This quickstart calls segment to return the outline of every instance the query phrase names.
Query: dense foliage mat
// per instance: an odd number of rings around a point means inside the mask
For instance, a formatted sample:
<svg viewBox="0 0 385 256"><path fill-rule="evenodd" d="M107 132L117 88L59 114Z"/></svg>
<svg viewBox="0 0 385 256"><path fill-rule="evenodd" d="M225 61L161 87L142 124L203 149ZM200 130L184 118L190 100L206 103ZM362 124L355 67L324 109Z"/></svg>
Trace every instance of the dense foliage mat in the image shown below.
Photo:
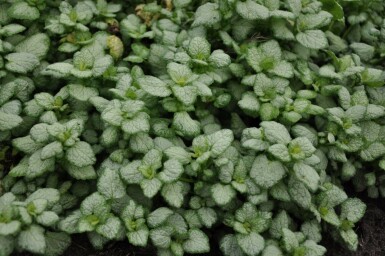
<svg viewBox="0 0 385 256"><path fill-rule="evenodd" d="M343 182L352 181L357 191L365 191L372 198L385 196L385 71L385 2L381 0L216 0L114 1L2 0L0 4L0 172L0 256L19 251L48 255L61 255L71 243L71 235L84 233L95 248L101 249L111 241L124 241L134 246L155 248L161 256L219 252L224 255L303 256L322 256L328 250L320 244L323 233L328 233L351 250L357 250L358 240L354 225L364 216L366 206L359 198L348 198Z"/></svg>

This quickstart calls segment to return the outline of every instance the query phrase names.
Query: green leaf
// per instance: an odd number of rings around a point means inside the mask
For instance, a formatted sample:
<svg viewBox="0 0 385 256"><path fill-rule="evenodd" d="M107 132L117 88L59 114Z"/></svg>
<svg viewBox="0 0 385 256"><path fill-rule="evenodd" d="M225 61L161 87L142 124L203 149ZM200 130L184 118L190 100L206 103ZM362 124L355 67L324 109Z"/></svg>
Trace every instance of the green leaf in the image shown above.
<svg viewBox="0 0 385 256"><path fill-rule="evenodd" d="M99 175L99 177L97 185L98 191L108 199L116 199L121 198L126 195L126 190L117 170L114 170L107 168Z"/></svg>
<svg viewBox="0 0 385 256"><path fill-rule="evenodd" d="M165 226L167 227L162 227L150 230L150 237L154 245L159 248L163 248L166 249L170 247L171 241L172 229L173 228Z"/></svg>
<svg viewBox="0 0 385 256"><path fill-rule="evenodd" d="M288 252L293 252L298 246L299 248L299 243L294 232L287 228L283 228L282 231L282 240L284 249Z"/></svg>
<svg viewBox="0 0 385 256"><path fill-rule="evenodd" d="M162 182L158 179L156 178L152 178L154 179L143 179L140 183L141 189L142 187L143 192L146 197L151 198L153 197L158 193L162 186Z"/></svg>
<svg viewBox="0 0 385 256"><path fill-rule="evenodd" d="M315 192L318 188L320 181L320 177L314 168L310 166L300 162L294 164L293 169L297 179L305 184L307 188L313 192Z"/></svg>
<svg viewBox="0 0 385 256"><path fill-rule="evenodd" d="M95 62L93 64L92 71L94 76L102 76L107 70L114 62L112 57L109 55L104 55L106 56L96 59Z"/></svg>
<svg viewBox="0 0 385 256"><path fill-rule="evenodd" d="M39 149L39 150L32 154L29 159L28 164L29 162L28 171L25 177L31 178L35 178L42 175L47 172L49 171L53 171L55 166L55 159L51 158L43 160L41 157L42 149Z"/></svg>
<svg viewBox="0 0 385 256"><path fill-rule="evenodd" d="M194 37L190 42L188 48L188 52L191 57L198 60L205 60L209 58L210 56L211 50L211 46L210 44L205 38L201 37Z"/></svg>
<svg viewBox="0 0 385 256"><path fill-rule="evenodd" d="M63 232L51 232L47 231L45 234L46 242L47 248L46 246L45 254L49 256L60 255L62 255L69 246L71 243L71 237L67 234Z"/></svg>
<svg viewBox="0 0 385 256"><path fill-rule="evenodd" d="M70 147L66 152L66 157L69 162L78 167L85 167L89 165L93 165L96 161L96 159L93 151L91 146L87 143L82 141L77 141L74 146Z"/></svg>
<svg viewBox="0 0 385 256"><path fill-rule="evenodd" d="M196 229L191 229L188 234L188 238L183 244L183 248L185 252L194 254L201 253L208 253L210 250L209 240L206 234L200 230Z"/></svg>
<svg viewBox="0 0 385 256"><path fill-rule="evenodd" d="M176 98L185 105L188 106L194 104L198 95L198 91L197 87L193 86L188 86L182 87L178 86L174 86L170 88L172 88L172 91Z"/></svg>
<svg viewBox="0 0 385 256"><path fill-rule="evenodd" d="M320 0L320 1L322 4L322 9L332 14L333 15L333 19L339 21L343 21L344 19L344 11L342 7L338 2L337 0Z"/></svg>
<svg viewBox="0 0 385 256"><path fill-rule="evenodd" d="M200 134L200 123L197 121L192 119L188 113L186 112L178 112L174 114L174 117L172 125L178 135L189 137L194 137Z"/></svg>
<svg viewBox="0 0 385 256"><path fill-rule="evenodd" d="M265 246L265 242L263 237L255 232L252 232L248 234L237 234L236 237L239 245L243 252L247 255L257 255L263 250Z"/></svg>
<svg viewBox="0 0 385 256"><path fill-rule="evenodd" d="M164 164L163 170L160 174L159 172L159 179L164 182L167 183L169 183L175 181L180 177L184 170L184 169L181 163L178 161L174 159L169 159L171 160L167 160Z"/></svg>
<svg viewBox="0 0 385 256"><path fill-rule="evenodd" d="M166 97L170 95L171 94L171 90L169 89L167 84L161 80L155 77L151 76L145 76L138 79L137 82L142 89L149 94L153 96L160 97Z"/></svg>
<svg viewBox="0 0 385 256"><path fill-rule="evenodd" d="M132 232L128 232L127 235L128 239L130 243L136 246L142 246L142 247L146 246L148 242L149 232L148 228L146 227L144 227Z"/></svg>
<svg viewBox="0 0 385 256"><path fill-rule="evenodd" d="M17 127L18 126L23 122L23 120L20 116L12 114L10 114L0 111L0 131L7 131Z"/></svg>
<svg viewBox="0 0 385 256"><path fill-rule="evenodd" d="M194 18L195 16L194 21L192 24L193 27L204 25L210 27L217 23L221 21L221 15L220 13L218 4L214 3L207 3L200 6L199 6L195 13Z"/></svg>
<svg viewBox="0 0 385 256"><path fill-rule="evenodd" d="M312 197L310 193L303 183L293 178L289 180L289 186L288 184L289 193L293 201L303 208L305 209L309 209L311 205Z"/></svg>
<svg viewBox="0 0 385 256"><path fill-rule="evenodd" d="M47 208L49 209L55 205L56 204L57 204L60 198L60 194L58 190L57 189L49 188L40 188L28 196L28 198L24 201L27 203L29 203L37 199L43 199L47 200Z"/></svg>
<svg viewBox="0 0 385 256"><path fill-rule="evenodd" d="M42 149L41 154L41 159L44 160L48 159L52 157L54 157L62 153L63 151L63 147L61 143L57 141L55 141L47 145Z"/></svg>
<svg viewBox="0 0 385 256"><path fill-rule="evenodd" d="M61 78L66 77L71 74L70 73L73 68L73 65L69 63L61 62L57 62L59 63L54 63L47 66L42 72L42 74L52 76L56 78Z"/></svg>
<svg viewBox="0 0 385 256"><path fill-rule="evenodd" d="M26 250L33 253L40 254L44 254L45 252L46 247L46 243L44 235L44 229L39 226L35 225L31 225L31 226L24 230L20 232L19 236L18 237L18 244L21 249Z"/></svg>
<svg viewBox="0 0 385 256"><path fill-rule="evenodd" d="M274 144L277 143L281 144L286 145L291 141L291 137L286 127L281 124L274 121L265 121L261 123L260 122L260 126L265 129L264 130L264 134L266 138L269 142Z"/></svg>
<svg viewBox="0 0 385 256"><path fill-rule="evenodd" d="M164 207L161 207L157 209L149 214L147 219L148 225L152 228L157 227L164 223L173 213L173 211L168 208Z"/></svg>
<svg viewBox="0 0 385 256"><path fill-rule="evenodd" d="M320 30L306 30L306 31L298 33L296 36L297 41L305 47L311 49L316 49L316 50L325 48L328 46L328 42L324 32Z"/></svg>
<svg viewBox="0 0 385 256"><path fill-rule="evenodd" d="M5 56L5 59L8 60L8 61L5 66L7 70L17 73L26 74L36 68L39 64L39 59L34 54L23 52L19 52L21 53L15 52L17 53L11 53Z"/></svg>
<svg viewBox="0 0 385 256"><path fill-rule="evenodd" d="M83 167L79 167L75 165L71 164L68 164L66 167L67 172L74 178L80 180L85 180L94 179L98 176L97 175L92 165L90 165Z"/></svg>
<svg viewBox="0 0 385 256"><path fill-rule="evenodd" d="M74 98L80 101L85 102L89 100L91 98L99 95L99 93L97 89L92 87L87 87L83 85L79 84L69 84L68 86L69 90L69 94Z"/></svg>
<svg viewBox="0 0 385 256"><path fill-rule="evenodd" d="M245 0L247 1L237 1L236 6L236 10L238 14L242 17L247 20L255 20L259 19L263 20L268 18L269 16L269 9L262 5L258 4L254 1L250 0Z"/></svg>
<svg viewBox="0 0 385 256"><path fill-rule="evenodd" d="M121 222L119 218L114 216L110 216L105 223L97 226L96 231L99 234L111 240L117 238L119 232L122 227L122 226Z"/></svg>
<svg viewBox="0 0 385 256"><path fill-rule="evenodd" d="M17 2L12 4L12 5L8 10L8 14L11 18L25 20L35 20L39 18L40 14L39 10L35 7L30 6L27 2L21 1L23 2Z"/></svg>
<svg viewBox="0 0 385 256"><path fill-rule="evenodd" d="M223 206L227 204L236 196L236 192L232 187L231 185L225 185L218 183L216 184L214 184L211 188L212 197L213 199L218 205Z"/></svg>
<svg viewBox="0 0 385 256"><path fill-rule="evenodd" d="M289 162L291 161L291 157L289 153L288 149L285 145L281 144L274 144L268 148L268 152L272 154L274 157L283 162Z"/></svg>
<svg viewBox="0 0 385 256"><path fill-rule="evenodd" d="M264 188L270 188L276 184L285 176L286 172L285 168L280 162L276 161L269 161L265 155L259 155L255 159L250 171L250 177L254 180L256 184Z"/></svg>
<svg viewBox="0 0 385 256"><path fill-rule="evenodd" d="M191 159L191 154L184 149L185 148L174 146L167 148L164 152L167 157L171 159L174 159L178 161L182 164L184 165L190 163Z"/></svg>
<svg viewBox="0 0 385 256"><path fill-rule="evenodd" d="M144 112L140 112L131 119L129 119L123 120L122 125L122 130L126 133L132 135L141 132L148 133L150 129L150 125L149 120L150 118L148 114Z"/></svg>
<svg viewBox="0 0 385 256"><path fill-rule="evenodd" d="M20 231L21 225L20 221L19 221L14 220L7 223L0 223L0 236L5 236L16 235L16 233Z"/></svg>
<svg viewBox="0 0 385 256"><path fill-rule="evenodd" d="M219 156L229 148L231 144L234 140L234 136L232 131L228 129L224 129L219 131L218 131L207 136L211 146L211 156L215 158Z"/></svg>
<svg viewBox="0 0 385 256"><path fill-rule="evenodd" d="M13 237L9 236L0 236L0 255L11 255L14 249L15 245L15 240Z"/></svg>
<svg viewBox="0 0 385 256"><path fill-rule="evenodd" d="M24 31L26 28L24 26L17 24L11 24L3 26L0 30L0 34L1 34L6 37L14 35Z"/></svg>
<svg viewBox="0 0 385 256"><path fill-rule="evenodd" d="M39 58L40 60L43 59L46 55L49 49L50 45L50 39L46 34L42 33L38 33L28 37L19 43L15 46L15 51L21 53L23 52L32 54Z"/></svg>
<svg viewBox="0 0 385 256"><path fill-rule="evenodd" d="M209 60L209 61L214 67L219 68L223 68L229 66L231 62L231 60L230 56L226 54L223 50L216 50L210 55Z"/></svg>
<svg viewBox="0 0 385 256"><path fill-rule="evenodd" d="M176 182L172 183L168 183L162 186L161 193L162 196L169 205L174 207L179 208L182 206L184 199L184 187L183 183L179 182Z"/></svg>
<svg viewBox="0 0 385 256"><path fill-rule="evenodd" d="M36 219L36 221L40 224L44 226L52 226L58 222L59 221L59 217L55 212L49 211L45 211L39 215Z"/></svg>
<svg viewBox="0 0 385 256"><path fill-rule="evenodd" d="M344 202L342 203L341 208L341 213L340 218L342 219L346 219L354 223L358 222L364 215L366 210L366 206L360 199L356 198L349 198Z"/></svg>
<svg viewBox="0 0 385 256"><path fill-rule="evenodd" d="M239 256L243 256L244 254L242 250L238 244L237 240L235 235L231 234L227 234L221 239L220 244L220 248L224 255Z"/></svg>

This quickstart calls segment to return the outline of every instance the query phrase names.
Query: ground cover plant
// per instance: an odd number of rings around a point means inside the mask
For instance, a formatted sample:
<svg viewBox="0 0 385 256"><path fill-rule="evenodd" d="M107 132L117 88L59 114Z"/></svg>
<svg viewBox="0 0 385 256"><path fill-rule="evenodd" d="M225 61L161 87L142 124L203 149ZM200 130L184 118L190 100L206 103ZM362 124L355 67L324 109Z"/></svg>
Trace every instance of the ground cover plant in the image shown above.
<svg viewBox="0 0 385 256"><path fill-rule="evenodd" d="M208 254L219 250L223 255L304 256L322 256L328 250L319 243L325 233L351 250L357 250L358 242L355 225L364 216L366 205L359 199L347 195L344 183L352 181L357 191L367 191L368 197L385 197L385 71L385 2L380 0L218 0L112 1L2 0L0 7L0 256L22 251L35 254L62 255L71 243L71 236L84 232L95 249L101 249L112 241L124 241L134 246L156 248L158 255Z"/></svg>

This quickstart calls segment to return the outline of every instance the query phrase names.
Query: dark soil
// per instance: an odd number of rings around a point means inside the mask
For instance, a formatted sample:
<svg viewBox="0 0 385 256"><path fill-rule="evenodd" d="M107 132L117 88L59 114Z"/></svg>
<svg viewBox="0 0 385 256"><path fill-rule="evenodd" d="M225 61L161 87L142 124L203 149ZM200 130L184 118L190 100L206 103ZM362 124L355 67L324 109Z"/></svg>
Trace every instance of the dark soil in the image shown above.
<svg viewBox="0 0 385 256"><path fill-rule="evenodd" d="M385 213L384 211L385 205L379 203L384 199L378 199L376 200L370 200L370 202L366 201L368 207L365 216L357 226L356 232L358 233L359 237L359 246L357 252L351 252L336 242L330 237L327 237L322 241L324 246L328 249L326 256L385 256Z"/></svg>

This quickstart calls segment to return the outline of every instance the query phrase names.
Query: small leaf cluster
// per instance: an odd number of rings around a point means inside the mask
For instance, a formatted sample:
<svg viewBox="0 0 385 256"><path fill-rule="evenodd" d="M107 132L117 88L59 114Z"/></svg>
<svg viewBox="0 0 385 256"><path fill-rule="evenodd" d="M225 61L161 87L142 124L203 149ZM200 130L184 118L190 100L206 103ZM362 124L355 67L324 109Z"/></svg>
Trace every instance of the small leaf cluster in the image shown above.
<svg viewBox="0 0 385 256"><path fill-rule="evenodd" d="M352 251L359 246L356 226L365 213L366 205L358 198L349 197L344 185L352 183L358 192L366 191L371 198L385 197L385 66L385 5L383 1L305 0L202 0L128 1L84 0L78 1L4 0L0 5L0 256L22 251L44 255L62 255L70 245L72 234L85 234L95 248L101 250L111 241L124 241L135 246L155 248L160 256L219 253L234 256L320 256L325 255L327 248L321 241L324 234L328 234Z"/></svg>

